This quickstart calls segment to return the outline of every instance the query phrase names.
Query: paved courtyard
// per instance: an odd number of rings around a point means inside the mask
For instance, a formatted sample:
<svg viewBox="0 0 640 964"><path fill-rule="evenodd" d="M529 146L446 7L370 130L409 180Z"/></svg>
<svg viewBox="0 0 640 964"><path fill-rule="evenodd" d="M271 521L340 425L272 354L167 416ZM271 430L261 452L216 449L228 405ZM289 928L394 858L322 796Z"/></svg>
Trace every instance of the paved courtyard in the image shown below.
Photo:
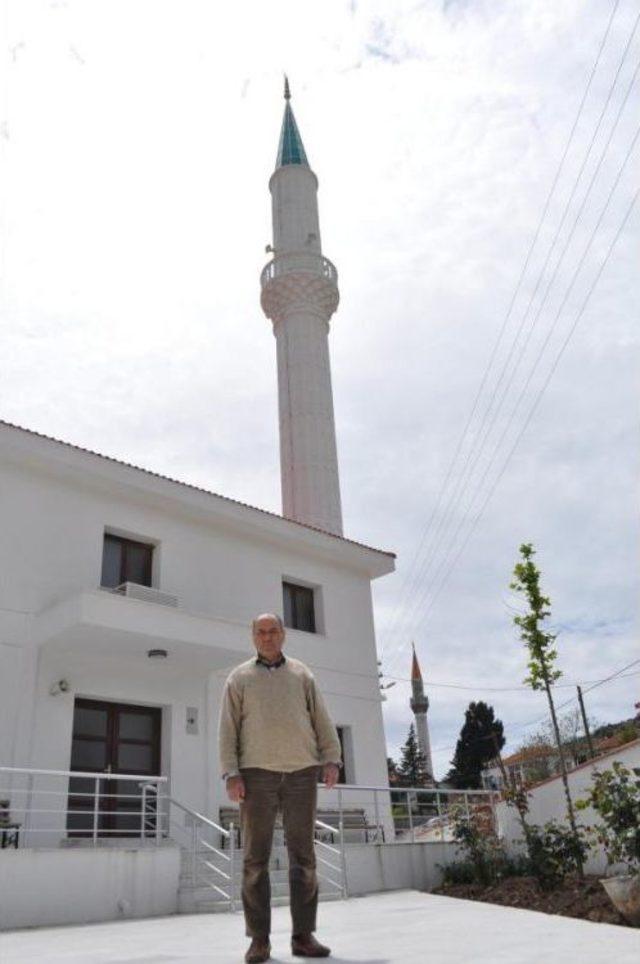
<svg viewBox="0 0 640 964"><path fill-rule="evenodd" d="M533 964L578 961L583 964L637 964L640 959L640 931L410 891L403 891L321 904L319 937L332 944L334 964L407 964L414 961L429 964ZM1 964L66 962L88 964L205 964L237 964L242 961L246 943L240 913L168 917L149 920L17 931L0 935L0 958ZM274 909L273 962L299 961L290 955L288 907Z"/></svg>

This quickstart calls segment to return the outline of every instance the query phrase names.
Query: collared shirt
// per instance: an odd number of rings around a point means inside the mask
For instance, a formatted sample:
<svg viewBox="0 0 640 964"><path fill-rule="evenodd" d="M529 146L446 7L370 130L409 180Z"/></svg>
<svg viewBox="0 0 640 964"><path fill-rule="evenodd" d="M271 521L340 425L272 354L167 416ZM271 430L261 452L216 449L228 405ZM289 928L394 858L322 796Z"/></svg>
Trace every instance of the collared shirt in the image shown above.
<svg viewBox="0 0 640 964"><path fill-rule="evenodd" d="M274 670L285 663L286 659L285 655L281 653L277 660L273 662L270 662L264 658L261 654L258 654L255 661L257 665L261 665L265 666L268 670Z"/></svg>

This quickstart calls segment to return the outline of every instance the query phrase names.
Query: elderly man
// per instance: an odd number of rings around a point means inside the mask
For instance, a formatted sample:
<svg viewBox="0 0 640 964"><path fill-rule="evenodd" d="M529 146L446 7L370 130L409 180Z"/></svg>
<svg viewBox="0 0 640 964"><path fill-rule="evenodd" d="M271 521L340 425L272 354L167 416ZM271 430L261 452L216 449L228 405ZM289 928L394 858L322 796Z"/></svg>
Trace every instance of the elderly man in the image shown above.
<svg viewBox="0 0 640 964"><path fill-rule="evenodd" d="M319 774L329 789L337 783L341 756L339 740L311 672L302 662L282 654L286 634L280 617L266 613L253 620L253 641L258 655L235 668L227 679L222 702L219 730L220 765L230 801L240 803L244 856L242 894L247 936L252 940L244 959L249 964L258 964L270 958L270 885L268 867L277 812L281 809L289 861L290 904L292 919L292 954L307 957L327 957L331 950L317 941L315 935L318 892L313 839Z"/></svg>

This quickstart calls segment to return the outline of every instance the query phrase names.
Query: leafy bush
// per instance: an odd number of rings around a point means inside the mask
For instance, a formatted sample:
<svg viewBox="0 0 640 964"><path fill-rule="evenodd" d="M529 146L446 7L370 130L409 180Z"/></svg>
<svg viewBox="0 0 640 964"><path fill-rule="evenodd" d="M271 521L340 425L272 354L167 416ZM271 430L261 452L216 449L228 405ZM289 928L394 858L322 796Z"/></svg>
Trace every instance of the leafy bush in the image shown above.
<svg viewBox="0 0 640 964"><path fill-rule="evenodd" d="M473 881L485 885L493 883L504 876L504 869L507 859L502 847L495 834L482 829L478 819L474 819L474 815L468 816L463 810L459 809L453 812L453 837L458 846L458 851L464 853L464 860L458 863L459 872L464 875L468 871L462 867L468 864L473 873Z"/></svg>
<svg viewBox="0 0 640 964"><path fill-rule="evenodd" d="M603 821L589 830L604 847L609 864L625 863L631 871L640 870L640 781L637 770L630 770L619 761L615 761L610 769L603 772L595 772L592 786L587 797L577 802L578 809L584 810L591 805Z"/></svg>
<svg viewBox="0 0 640 964"><path fill-rule="evenodd" d="M586 857L589 847L586 837L586 829L579 826L575 830L551 820L542 826L529 825L527 839L528 861L531 873L543 889L551 889L559 884L567 876L573 873L578 873Z"/></svg>
<svg viewBox="0 0 640 964"><path fill-rule="evenodd" d="M445 866L439 865L443 875L443 884L447 885L468 884L477 883L476 866L469 860L462 860Z"/></svg>

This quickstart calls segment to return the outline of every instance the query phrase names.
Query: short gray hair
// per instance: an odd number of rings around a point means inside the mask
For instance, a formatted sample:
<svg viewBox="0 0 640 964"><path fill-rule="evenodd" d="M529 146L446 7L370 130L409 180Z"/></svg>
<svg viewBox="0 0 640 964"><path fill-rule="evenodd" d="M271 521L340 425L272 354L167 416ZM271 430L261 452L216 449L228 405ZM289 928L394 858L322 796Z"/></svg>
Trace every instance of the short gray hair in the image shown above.
<svg viewBox="0 0 640 964"><path fill-rule="evenodd" d="M272 613L264 613L259 616L253 619L251 625L252 633L255 633L258 620L262 618L267 617L274 619L277 623L280 630L284 632L285 628L282 618L278 614Z"/></svg>

